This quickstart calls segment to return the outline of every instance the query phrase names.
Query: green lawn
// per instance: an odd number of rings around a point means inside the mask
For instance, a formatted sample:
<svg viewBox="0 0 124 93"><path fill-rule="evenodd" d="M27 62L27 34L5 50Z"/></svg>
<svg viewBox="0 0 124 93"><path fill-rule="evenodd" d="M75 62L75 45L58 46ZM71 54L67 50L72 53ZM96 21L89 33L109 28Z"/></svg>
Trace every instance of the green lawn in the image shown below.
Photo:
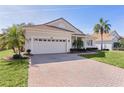
<svg viewBox="0 0 124 93"><path fill-rule="evenodd" d="M101 62L109 64L122 68L124 68L124 51L108 51L100 52L100 50L97 54L93 54L81 55L81 56L91 59Z"/></svg>
<svg viewBox="0 0 124 93"><path fill-rule="evenodd" d="M25 59L21 60L5 61L6 60L1 59L7 56L12 56L13 53L12 50L6 50L4 51L0 51L0 86L3 87L22 87L27 86L28 74L28 60L23 60Z"/></svg>

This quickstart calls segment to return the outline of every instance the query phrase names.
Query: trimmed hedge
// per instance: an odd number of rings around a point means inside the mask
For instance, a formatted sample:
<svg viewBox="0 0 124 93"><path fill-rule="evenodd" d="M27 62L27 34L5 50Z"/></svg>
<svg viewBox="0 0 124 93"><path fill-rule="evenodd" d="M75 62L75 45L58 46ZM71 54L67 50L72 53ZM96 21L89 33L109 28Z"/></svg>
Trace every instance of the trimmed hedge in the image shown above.
<svg viewBox="0 0 124 93"><path fill-rule="evenodd" d="M98 48L85 48L87 49L83 48L83 49L71 48L70 51L72 53L78 53L85 52L89 51L94 52L98 50Z"/></svg>
<svg viewBox="0 0 124 93"><path fill-rule="evenodd" d="M124 48L113 48L113 50L115 50L124 51Z"/></svg>
<svg viewBox="0 0 124 93"><path fill-rule="evenodd" d="M86 49L82 49L72 48L70 50L71 53L75 53L86 52Z"/></svg>
<svg viewBox="0 0 124 93"><path fill-rule="evenodd" d="M99 49L97 48L86 48L86 51L97 51Z"/></svg>
<svg viewBox="0 0 124 93"><path fill-rule="evenodd" d="M101 49L104 51L109 51L109 49Z"/></svg>

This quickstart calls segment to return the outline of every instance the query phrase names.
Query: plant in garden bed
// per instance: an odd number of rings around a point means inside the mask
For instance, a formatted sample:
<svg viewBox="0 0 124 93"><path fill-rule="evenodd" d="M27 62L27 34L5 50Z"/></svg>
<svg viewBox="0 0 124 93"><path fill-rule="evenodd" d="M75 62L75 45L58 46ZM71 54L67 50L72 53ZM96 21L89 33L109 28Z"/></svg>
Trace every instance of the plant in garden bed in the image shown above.
<svg viewBox="0 0 124 93"><path fill-rule="evenodd" d="M80 39L82 38L77 38L77 40L76 38L72 44L74 48L71 48L70 51L71 53L80 52L85 52L85 49L81 47L83 47L83 45L84 45L82 40Z"/></svg>
<svg viewBox="0 0 124 93"><path fill-rule="evenodd" d="M75 39L72 45L73 45L74 48L81 49L82 48L84 44L82 40L80 39L82 38L77 38L77 40Z"/></svg>

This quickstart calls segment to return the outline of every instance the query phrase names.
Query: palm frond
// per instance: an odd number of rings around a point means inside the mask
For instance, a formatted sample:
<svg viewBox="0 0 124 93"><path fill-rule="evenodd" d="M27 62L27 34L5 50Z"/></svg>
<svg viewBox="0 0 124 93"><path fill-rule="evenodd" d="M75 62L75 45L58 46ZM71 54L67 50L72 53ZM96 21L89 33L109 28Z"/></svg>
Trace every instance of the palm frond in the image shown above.
<svg viewBox="0 0 124 93"><path fill-rule="evenodd" d="M13 26L8 28L7 31L7 33L2 37L0 39L2 42L3 44L4 42L4 45L8 46L6 47L15 48L20 48L24 45L25 41L24 33L22 27L19 25L13 25ZM21 49L17 50L20 51L20 50ZM20 53L20 52L19 51L19 53Z"/></svg>
<svg viewBox="0 0 124 93"><path fill-rule="evenodd" d="M109 21L110 20L105 20L106 25Z"/></svg>
<svg viewBox="0 0 124 93"><path fill-rule="evenodd" d="M99 33L100 29L100 24L96 24L93 29L95 33Z"/></svg>

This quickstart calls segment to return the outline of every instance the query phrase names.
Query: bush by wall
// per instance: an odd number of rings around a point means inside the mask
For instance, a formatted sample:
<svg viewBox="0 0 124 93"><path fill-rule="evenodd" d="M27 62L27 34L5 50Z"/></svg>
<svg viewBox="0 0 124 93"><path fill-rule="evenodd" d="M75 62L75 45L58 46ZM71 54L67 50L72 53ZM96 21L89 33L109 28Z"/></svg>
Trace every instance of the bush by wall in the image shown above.
<svg viewBox="0 0 124 93"><path fill-rule="evenodd" d="M83 49L71 48L70 51L72 53L77 53L86 52L86 49L83 48Z"/></svg>
<svg viewBox="0 0 124 93"><path fill-rule="evenodd" d="M70 51L72 53L76 53L89 52L95 52L99 49L97 48L88 48L84 49L86 48L81 49L75 48L71 48Z"/></svg>
<svg viewBox="0 0 124 93"><path fill-rule="evenodd" d="M97 48L86 48L86 51L97 51L99 49Z"/></svg>
<svg viewBox="0 0 124 93"><path fill-rule="evenodd" d="M13 57L13 59L21 59L22 57L22 56L18 54L14 54Z"/></svg>
<svg viewBox="0 0 124 93"><path fill-rule="evenodd" d="M113 48L113 50L115 50L124 51L124 48Z"/></svg>

